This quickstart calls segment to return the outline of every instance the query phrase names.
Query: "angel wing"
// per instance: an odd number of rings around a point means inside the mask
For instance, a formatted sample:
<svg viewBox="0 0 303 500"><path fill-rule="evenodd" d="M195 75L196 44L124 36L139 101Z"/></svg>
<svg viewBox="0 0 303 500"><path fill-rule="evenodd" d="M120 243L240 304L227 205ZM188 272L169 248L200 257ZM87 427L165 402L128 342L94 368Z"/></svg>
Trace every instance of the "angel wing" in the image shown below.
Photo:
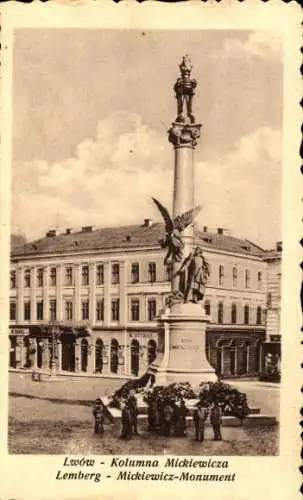
<svg viewBox="0 0 303 500"><path fill-rule="evenodd" d="M170 216L168 211L157 199L153 198L152 199L156 205L162 216L164 220L167 233L171 233L172 232L174 228L174 224Z"/></svg>
<svg viewBox="0 0 303 500"><path fill-rule="evenodd" d="M175 227L184 229L193 222L195 218L196 218L202 207L203 206L199 205L187 211L181 215L176 217L173 222Z"/></svg>

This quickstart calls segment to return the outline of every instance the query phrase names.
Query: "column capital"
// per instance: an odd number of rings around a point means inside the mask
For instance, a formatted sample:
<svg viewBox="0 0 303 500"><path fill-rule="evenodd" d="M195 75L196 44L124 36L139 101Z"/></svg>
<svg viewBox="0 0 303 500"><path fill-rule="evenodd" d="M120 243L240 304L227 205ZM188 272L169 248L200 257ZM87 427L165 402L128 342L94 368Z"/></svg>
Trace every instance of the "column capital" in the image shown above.
<svg viewBox="0 0 303 500"><path fill-rule="evenodd" d="M200 136L200 130L202 126L201 124L186 124L174 122L168 132L169 136L169 141L176 147L174 148L181 147L189 147L193 148L197 145L197 141Z"/></svg>

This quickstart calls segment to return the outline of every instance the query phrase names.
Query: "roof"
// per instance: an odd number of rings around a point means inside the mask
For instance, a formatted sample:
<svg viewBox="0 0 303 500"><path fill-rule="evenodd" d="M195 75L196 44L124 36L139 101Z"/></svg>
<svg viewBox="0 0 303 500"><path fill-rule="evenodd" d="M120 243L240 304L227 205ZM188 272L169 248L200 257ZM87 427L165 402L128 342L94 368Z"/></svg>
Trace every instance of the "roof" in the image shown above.
<svg viewBox="0 0 303 500"><path fill-rule="evenodd" d="M12 249L12 258L17 258L28 256L39 256L42 254L76 252L82 251L99 250L103 251L110 250L133 249L151 247L160 248L159 242L165 235L165 229L163 223L154 223L150 226L138 225L111 227L100 229L90 232L79 231L71 234L60 234L56 236L45 237ZM206 249L218 249L224 251L235 252L248 255L262 257L264 253L262 249L248 240L236 238L228 235L206 232L199 232L199 236L201 240L201 245Z"/></svg>
<svg viewBox="0 0 303 500"><path fill-rule="evenodd" d="M25 236L21 235L12 234L11 237L11 245L12 249L14 249L19 246L23 246L26 242L26 240Z"/></svg>

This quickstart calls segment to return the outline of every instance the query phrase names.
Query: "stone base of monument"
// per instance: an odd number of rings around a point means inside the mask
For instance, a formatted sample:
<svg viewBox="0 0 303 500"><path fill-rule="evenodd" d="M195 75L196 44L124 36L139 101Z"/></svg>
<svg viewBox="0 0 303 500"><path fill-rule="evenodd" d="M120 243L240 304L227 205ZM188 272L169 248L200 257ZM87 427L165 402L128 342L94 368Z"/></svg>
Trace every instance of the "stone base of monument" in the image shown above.
<svg viewBox="0 0 303 500"><path fill-rule="evenodd" d="M256 408L251 409L251 413L244 419L243 424L237 417L231 416L222 416L222 427L236 427L240 426L247 427L253 427L275 425L278 423L275 416L269 415L265 415L260 413L260 409ZM147 426L148 424L147 405L138 401L138 406L139 412L138 419L138 423ZM116 408L107 407L111 415L112 421L119 423L121 422L121 410ZM190 414L186 418L186 427L193 427L194 424L192 416L193 410L190 405L187 405ZM208 422L205 424L210 428L210 423Z"/></svg>
<svg viewBox="0 0 303 500"><path fill-rule="evenodd" d="M198 386L200 382L214 382L218 380L214 369L206 358L205 345L206 328L211 318L205 314L204 308L201 304L191 303L176 303L171 308L164 311L158 319L159 331L159 340L162 345L162 353L157 358L155 362L150 366L148 371L155 376L155 385L166 385L177 382L188 382L194 387Z"/></svg>

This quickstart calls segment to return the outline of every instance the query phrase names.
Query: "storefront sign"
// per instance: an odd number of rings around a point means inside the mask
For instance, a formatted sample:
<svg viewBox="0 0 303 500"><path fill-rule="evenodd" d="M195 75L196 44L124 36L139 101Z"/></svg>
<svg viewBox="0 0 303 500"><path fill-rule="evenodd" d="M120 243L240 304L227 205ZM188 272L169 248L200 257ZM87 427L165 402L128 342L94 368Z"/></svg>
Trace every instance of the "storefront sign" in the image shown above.
<svg viewBox="0 0 303 500"><path fill-rule="evenodd" d="M281 335L270 335L270 341L273 342L281 342Z"/></svg>
<svg viewBox="0 0 303 500"><path fill-rule="evenodd" d="M129 338L145 338L149 339L154 338L155 335L157 335L157 333L149 332L130 332L129 334Z"/></svg>
<svg viewBox="0 0 303 500"><path fill-rule="evenodd" d="M29 329L27 328L12 328L10 331L10 335L15 336L22 336L29 335Z"/></svg>

